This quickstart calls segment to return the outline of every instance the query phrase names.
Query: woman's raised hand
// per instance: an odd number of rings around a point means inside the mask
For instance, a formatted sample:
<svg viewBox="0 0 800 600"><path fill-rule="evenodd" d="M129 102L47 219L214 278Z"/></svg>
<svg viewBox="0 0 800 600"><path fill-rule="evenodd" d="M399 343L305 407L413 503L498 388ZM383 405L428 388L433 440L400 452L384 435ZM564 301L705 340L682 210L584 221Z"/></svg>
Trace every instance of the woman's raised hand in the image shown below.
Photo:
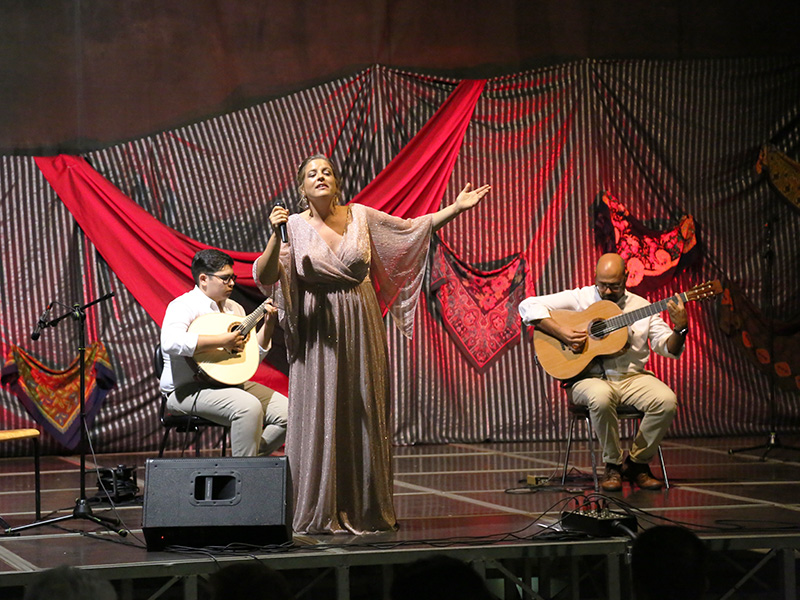
<svg viewBox="0 0 800 600"><path fill-rule="evenodd" d="M490 191L491 185L487 184L474 189L472 187L471 183L467 183L466 185L457 196L455 203L461 213L462 212L471 209L480 202L485 195Z"/></svg>
<svg viewBox="0 0 800 600"><path fill-rule="evenodd" d="M281 225L285 225L288 221L289 213L287 209L281 204L276 204L271 211L269 218L273 232L277 234Z"/></svg>

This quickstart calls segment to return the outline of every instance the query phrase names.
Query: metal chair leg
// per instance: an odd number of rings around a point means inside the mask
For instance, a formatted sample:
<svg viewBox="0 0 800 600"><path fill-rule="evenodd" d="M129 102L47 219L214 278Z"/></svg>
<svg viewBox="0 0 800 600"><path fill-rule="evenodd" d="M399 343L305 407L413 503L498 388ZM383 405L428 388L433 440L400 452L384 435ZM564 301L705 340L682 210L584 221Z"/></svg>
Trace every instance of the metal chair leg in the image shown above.
<svg viewBox="0 0 800 600"><path fill-rule="evenodd" d="M669 480L666 468L661 445L659 444L657 448L661 470L665 485L666 490L670 488ZM638 430L641 425L641 418L637 418L637 429L634 435L638 435Z"/></svg>
<svg viewBox="0 0 800 600"><path fill-rule="evenodd" d="M587 416L585 420L588 431L588 437L590 444L590 453L594 488L595 492L599 494L599 482L597 470L597 464L595 450L595 432L591 421L591 417Z"/></svg>
<svg viewBox="0 0 800 600"><path fill-rule="evenodd" d="M665 488L669 490L670 486L669 481L665 464L661 445L659 444L658 448L658 452L660 463L663 479L664 477Z"/></svg>
<svg viewBox="0 0 800 600"><path fill-rule="evenodd" d="M564 464L562 473L561 484L565 485L568 470L569 458L571 450L571 446L573 433L573 429L575 424L576 418L571 416L570 421L568 432L568 436L565 454Z"/></svg>
<svg viewBox="0 0 800 600"><path fill-rule="evenodd" d="M35 489L35 515L36 521L41 520L41 482L40 459L40 446L38 437L32 438L34 449Z"/></svg>
<svg viewBox="0 0 800 600"><path fill-rule="evenodd" d="M200 439L202 432L202 428L198 428L193 438L193 442L195 450L195 457L200 457Z"/></svg>
<svg viewBox="0 0 800 600"><path fill-rule="evenodd" d="M159 447L158 458L162 458L164 453L170 429L169 427L166 427Z"/></svg>

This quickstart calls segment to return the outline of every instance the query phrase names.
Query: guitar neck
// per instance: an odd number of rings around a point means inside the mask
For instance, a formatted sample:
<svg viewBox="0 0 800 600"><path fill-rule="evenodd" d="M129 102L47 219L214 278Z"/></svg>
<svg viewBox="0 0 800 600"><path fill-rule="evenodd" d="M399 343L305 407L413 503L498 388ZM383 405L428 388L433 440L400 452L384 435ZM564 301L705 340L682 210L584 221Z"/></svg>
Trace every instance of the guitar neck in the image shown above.
<svg viewBox="0 0 800 600"><path fill-rule="evenodd" d="M683 292L669 297L630 312L624 313L608 319L604 321L604 328L606 332L614 331L629 326L635 322L650 316L667 310L667 303L679 296L685 303L689 301L685 292Z"/></svg>
<svg viewBox="0 0 800 600"><path fill-rule="evenodd" d="M266 307L270 301L268 300L264 302L252 312L244 318L237 328L240 331L246 336L258 322L266 311Z"/></svg>

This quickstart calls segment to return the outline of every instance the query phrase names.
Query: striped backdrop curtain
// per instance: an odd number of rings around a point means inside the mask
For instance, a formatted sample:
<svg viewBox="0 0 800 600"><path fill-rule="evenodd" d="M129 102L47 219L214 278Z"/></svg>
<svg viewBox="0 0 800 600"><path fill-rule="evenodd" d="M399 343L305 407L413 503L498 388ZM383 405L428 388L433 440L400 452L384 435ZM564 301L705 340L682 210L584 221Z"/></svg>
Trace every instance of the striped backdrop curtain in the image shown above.
<svg viewBox="0 0 800 600"><path fill-rule="evenodd" d="M673 226L683 213L695 216L703 258L650 297L655 300L708 279L730 279L763 311L767 297L777 320L796 321L800 316L797 276L800 217L753 169L762 143L770 142L791 156L797 156L800 100L800 64L793 60L684 61L584 61L488 80L468 128L443 204L450 204L466 182L493 184L489 199L439 232L458 257L482 269L518 252L526 258L537 294L591 283L596 255L592 204L599 190L607 190L635 216L659 231ZM445 101L458 82L376 67L244 110L91 153L85 158L118 188L165 224L203 243L236 251L259 251L268 239L267 214L277 199L298 210L292 177L302 157L318 150L332 156L343 172L348 200L378 174ZM29 157L2 157L2 268L0 286L3 354L11 344L22 345L52 365L66 365L75 355L73 331L48 329L34 345L28 331L45 305L55 299L70 305L113 290L118 295L89 316L89 341L100 338L108 347L119 382L92 426L96 451L155 450L159 436L157 383L151 372L150 353L159 331L86 240ZM470 366L433 311L427 289L418 310L414 340L405 340L387 319L392 370L394 435L397 444L558 439L564 437L566 422L562 392L535 364L531 343L524 338L481 375ZM670 436L763 433L769 425L770 382L718 327L716 300L689 306L692 328L689 346L679 362L653 357L651 368L677 391L682 405ZM777 422L782 432L800 431L800 399L796 392L774 391ZM0 407L4 427L30 424L12 395L2 389ZM764 225L773 223L773 290L764 290ZM62 450L45 441L45 452Z"/></svg>
<svg viewBox="0 0 800 600"><path fill-rule="evenodd" d="M519 251L527 253L537 293L544 294L591 283L598 250L594 242L592 204L599 191L608 190L636 216L657 229L673 228L683 214L694 215L702 248L701 261L649 296L654 301L712 278L733 281L764 309L764 224L772 215L774 234L774 284L770 294L776 319L794 323L800 319L800 283L797 276L800 253L800 216L753 171L762 144L769 140L795 156L799 145L800 66L797 62L744 60L675 62L589 61L489 81L479 104L453 177L453 189L469 177L493 182L492 200L448 226L441 234L461 258L479 265ZM430 312L426 293L412 343L389 331L394 357L404 361L395 373L397 437L403 443L562 438L567 421L564 393L535 363L531 343L521 342L483 376L474 372ZM653 355L649 366L676 390L682 406L669 435L686 436L764 433L770 425L770 382L717 326L717 300L688 306L693 329L687 350L678 362ZM776 421L782 431L797 431L800 424L800 394L775 390Z"/></svg>

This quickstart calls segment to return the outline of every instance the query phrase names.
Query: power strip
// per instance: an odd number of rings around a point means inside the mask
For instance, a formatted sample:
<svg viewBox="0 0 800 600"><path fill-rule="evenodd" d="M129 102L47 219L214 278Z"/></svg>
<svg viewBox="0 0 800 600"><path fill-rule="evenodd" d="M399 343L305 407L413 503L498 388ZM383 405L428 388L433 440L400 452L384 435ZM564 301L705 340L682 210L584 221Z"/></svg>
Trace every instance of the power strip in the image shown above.
<svg viewBox="0 0 800 600"><path fill-rule="evenodd" d="M626 535L626 528L633 532L637 532L638 524L635 516L602 508L600 511L591 510L567 512L562 513L560 523L564 530L577 531L585 533L595 537L610 537Z"/></svg>

